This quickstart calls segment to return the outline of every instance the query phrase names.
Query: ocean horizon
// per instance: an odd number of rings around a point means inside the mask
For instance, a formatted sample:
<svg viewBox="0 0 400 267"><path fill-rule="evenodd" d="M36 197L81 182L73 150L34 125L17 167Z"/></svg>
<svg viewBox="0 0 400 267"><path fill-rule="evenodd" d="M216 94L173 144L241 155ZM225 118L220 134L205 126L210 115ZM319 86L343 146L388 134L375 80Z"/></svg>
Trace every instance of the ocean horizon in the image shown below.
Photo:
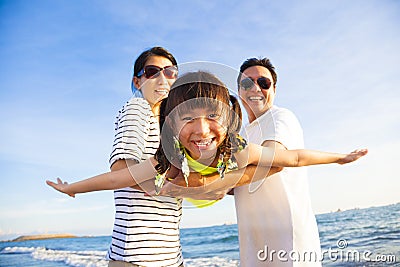
<svg viewBox="0 0 400 267"><path fill-rule="evenodd" d="M360 209L359 208L316 215L320 236L322 253L317 260L321 260L324 266L400 266L400 203L385 206ZM0 266L14 267L19 266L63 267L68 266L107 266L105 256L111 240L111 236L86 236L84 237L61 238L20 241L16 242L4 241L0 242ZM181 240L185 267L236 267L240 265L237 224L228 224L195 228L181 228ZM287 256L295 260L301 260L301 256L294 253L288 253ZM274 261L273 255L266 255L262 260Z"/></svg>
<svg viewBox="0 0 400 267"><path fill-rule="evenodd" d="M65 235L69 235L76 238L97 237L110 236L107 234L75 234L68 232L53 232L49 233L47 232L43 233L43 232L34 231L29 233L9 234L0 234L0 242L13 242L15 239L26 236L30 236ZM394 203L385 205L372 206L368 207L356 207L347 209L343 209L339 208L337 210L326 212L316 213L315 215L318 221L318 216L323 216L334 213L351 211L354 210L360 210L375 208L379 208L394 205L399 205L400 203L399 201L398 203ZM201 226L195 227L197 226L188 226L180 227L180 229L192 229L203 228L223 226L232 225L237 225L237 222L225 221L227 222L216 224L212 224ZM57 236L53 238L58 238ZM46 239L48 238L43 238Z"/></svg>

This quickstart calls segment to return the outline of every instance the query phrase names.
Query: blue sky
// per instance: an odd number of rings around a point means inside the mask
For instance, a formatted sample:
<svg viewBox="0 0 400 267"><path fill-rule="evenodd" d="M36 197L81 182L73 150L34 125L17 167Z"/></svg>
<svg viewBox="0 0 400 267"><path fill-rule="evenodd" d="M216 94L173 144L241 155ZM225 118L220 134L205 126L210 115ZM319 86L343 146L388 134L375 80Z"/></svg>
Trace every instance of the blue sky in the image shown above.
<svg viewBox="0 0 400 267"><path fill-rule="evenodd" d="M400 183L395 169L398 159L400 123L400 70L400 29L400 2L387 0L377 1L252 1L248 3L241 1L168 1L148 1L141 3L134 1L2 1L0 5L0 164L1 174L0 239L23 234L65 232L77 234L110 235L113 221L113 192L99 192L80 195L72 199L56 192L45 185L45 180L60 177L72 181L107 171L113 136L114 119L118 110L130 97L130 82L133 62L139 53L148 47L159 45L168 48L181 63L196 61L211 61L238 69L242 61L249 57L268 56L279 71L276 104L293 110L302 123L307 148L345 152L361 147L368 147L370 151L367 157L353 164L344 166L336 165L309 167L310 193L315 213L329 212L338 209L375 206L399 202ZM227 197L222 201L208 209L185 209L181 227L218 224L235 221L233 197Z"/></svg>

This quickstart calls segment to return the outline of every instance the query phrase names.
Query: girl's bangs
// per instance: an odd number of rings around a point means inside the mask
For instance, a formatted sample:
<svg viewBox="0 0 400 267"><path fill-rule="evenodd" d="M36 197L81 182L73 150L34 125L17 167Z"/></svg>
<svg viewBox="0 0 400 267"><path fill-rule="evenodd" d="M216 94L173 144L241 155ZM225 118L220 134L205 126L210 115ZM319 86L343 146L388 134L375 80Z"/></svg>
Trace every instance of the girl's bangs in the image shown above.
<svg viewBox="0 0 400 267"><path fill-rule="evenodd" d="M191 112L196 109L205 109L211 112L221 115L228 115L229 113L230 108L229 104L227 104L217 99L202 97L200 98L196 98L187 100L184 102L180 104L175 108L178 116L182 116Z"/></svg>

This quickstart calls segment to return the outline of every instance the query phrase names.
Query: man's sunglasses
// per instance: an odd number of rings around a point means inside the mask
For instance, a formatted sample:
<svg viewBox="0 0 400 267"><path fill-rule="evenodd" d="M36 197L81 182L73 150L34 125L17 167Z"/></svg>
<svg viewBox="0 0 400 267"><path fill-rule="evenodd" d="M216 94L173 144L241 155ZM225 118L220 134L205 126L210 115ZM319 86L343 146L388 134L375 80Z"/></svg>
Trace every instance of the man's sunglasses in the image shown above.
<svg viewBox="0 0 400 267"><path fill-rule="evenodd" d="M148 79L153 79L158 77L162 71L165 78L170 79L176 79L178 75L178 69L174 66L167 66L163 68L153 65L146 65L137 75L137 77L141 77L143 75Z"/></svg>
<svg viewBox="0 0 400 267"><path fill-rule="evenodd" d="M270 79L265 77L260 77L255 81L252 79L248 77L240 81L240 86L246 91L251 89L255 84L256 81L258 85L261 89L267 90L270 88L272 83Z"/></svg>

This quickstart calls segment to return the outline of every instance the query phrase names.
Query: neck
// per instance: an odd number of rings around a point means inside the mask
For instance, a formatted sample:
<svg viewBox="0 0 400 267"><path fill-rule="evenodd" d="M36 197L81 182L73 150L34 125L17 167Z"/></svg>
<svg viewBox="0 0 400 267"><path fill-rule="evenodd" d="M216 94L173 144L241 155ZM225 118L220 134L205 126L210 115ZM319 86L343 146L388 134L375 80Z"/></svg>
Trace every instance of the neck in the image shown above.
<svg viewBox="0 0 400 267"><path fill-rule="evenodd" d="M218 163L219 152L210 157L205 158L201 157L199 158L195 158L190 155L188 151L187 150L188 155L192 158L199 163L203 164L203 165L212 167L216 167Z"/></svg>
<svg viewBox="0 0 400 267"><path fill-rule="evenodd" d="M249 123L252 123L255 119L256 121L256 116L252 113L251 115L249 112L248 117Z"/></svg>
<svg viewBox="0 0 400 267"><path fill-rule="evenodd" d="M257 119L261 116L268 112L269 111L271 107L267 109L267 110L260 114L256 114L252 112L248 112L248 117L249 123L251 123Z"/></svg>
<svg viewBox="0 0 400 267"><path fill-rule="evenodd" d="M215 167L217 166L218 162L218 156L216 155L214 156L209 158L203 159L202 158L197 160L196 161L206 166Z"/></svg>
<svg viewBox="0 0 400 267"><path fill-rule="evenodd" d="M159 115L160 107L160 105L159 104L155 104L153 105L149 103L149 104L154 115L157 115L155 116Z"/></svg>

